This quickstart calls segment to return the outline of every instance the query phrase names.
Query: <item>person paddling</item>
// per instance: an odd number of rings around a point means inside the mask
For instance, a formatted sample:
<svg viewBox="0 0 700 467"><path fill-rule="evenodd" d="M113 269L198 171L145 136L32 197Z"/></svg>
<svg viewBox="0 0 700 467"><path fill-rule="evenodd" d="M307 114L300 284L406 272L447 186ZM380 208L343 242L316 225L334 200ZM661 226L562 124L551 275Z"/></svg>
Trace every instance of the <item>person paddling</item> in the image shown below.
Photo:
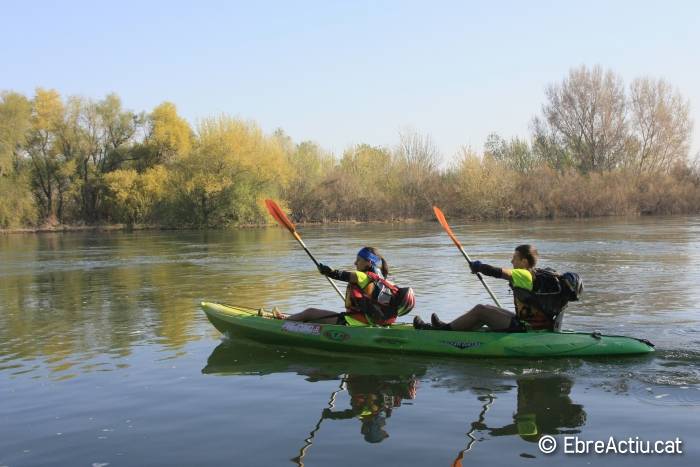
<svg viewBox="0 0 700 467"><path fill-rule="evenodd" d="M480 304L449 323L442 322L435 313L431 314L431 324L424 323L420 317L416 316L413 323L415 329L430 330L443 330L466 331L476 330L485 325L493 331L518 332L524 332L528 330L554 330L556 314L551 312L547 313L543 310L541 303L534 291L537 274L552 274L544 270L535 269L538 258L538 252L534 246L525 244L516 247L511 260L512 268L499 268L477 261L470 261L471 272L509 281L514 297L515 313L497 306ZM573 284L567 282L567 287L572 290L571 294L580 293L580 284L577 277L571 277L569 282L577 282Z"/></svg>
<svg viewBox="0 0 700 467"><path fill-rule="evenodd" d="M413 292L409 289L397 289L385 279L389 273L388 263L379 253L377 249L372 247L365 247L358 251L355 263L356 271L335 270L325 264L319 263L318 269L321 274L332 279L348 283L345 296L346 312L338 313L323 309L309 308L297 314L286 316L277 311L273 312L275 318L293 321L311 322L323 324L335 324L353 326L361 326L376 325L387 326L392 324L398 316L404 314L412 308L414 303ZM400 298L401 305L396 306L396 290L405 290L410 291Z"/></svg>

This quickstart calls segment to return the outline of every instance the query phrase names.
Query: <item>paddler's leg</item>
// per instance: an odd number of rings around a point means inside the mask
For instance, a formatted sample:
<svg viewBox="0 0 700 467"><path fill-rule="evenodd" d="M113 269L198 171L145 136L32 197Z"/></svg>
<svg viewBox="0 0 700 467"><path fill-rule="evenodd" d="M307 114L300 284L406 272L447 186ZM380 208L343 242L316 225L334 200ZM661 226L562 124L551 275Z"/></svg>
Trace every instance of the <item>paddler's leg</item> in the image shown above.
<svg viewBox="0 0 700 467"><path fill-rule="evenodd" d="M339 313L327 310L311 308L309 308L301 312L290 316L285 316L280 313L275 314L275 318L293 321L310 322L322 324L336 324L338 321Z"/></svg>
<svg viewBox="0 0 700 467"><path fill-rule="evenodd" d="M464 314L449 323L449 329L456 331L467 331L476 330L484 325L488 326L491 330L498 331L508 329L514 316L513 312L491 305L483 305L479 304Z"/></svg>

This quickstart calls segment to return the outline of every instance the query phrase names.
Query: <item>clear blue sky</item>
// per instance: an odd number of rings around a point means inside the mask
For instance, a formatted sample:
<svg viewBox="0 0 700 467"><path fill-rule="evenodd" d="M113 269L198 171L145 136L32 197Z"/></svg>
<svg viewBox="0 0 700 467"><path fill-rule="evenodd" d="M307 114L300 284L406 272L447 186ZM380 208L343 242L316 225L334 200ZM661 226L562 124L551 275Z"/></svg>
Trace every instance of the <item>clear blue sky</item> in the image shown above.
<svg viewBox="0 0 700 467"><path fill-rule="evenodd" d="M663 77L677 87L691 102L694 123L693 154L700 148L700 1L510 1L456 2L362 1L130 2L3 1L0 34L0 87L31 95L37 86L57 89L63 95L79 94L96 99L115 91L129 110L148 111L164 100L174 101L182 115L191 121L223 112L258 122L266 132L281 127L297 141L310 139L337 153L353 143L393 146L397 141L400 128L409 127L431 135L448 159L463 144L480 150L488 133L494 131L504 136L528 136L530 121L542 106L546 84L561 80L572 66L599 64L620 74L627 84L637 76Z"/></svg>

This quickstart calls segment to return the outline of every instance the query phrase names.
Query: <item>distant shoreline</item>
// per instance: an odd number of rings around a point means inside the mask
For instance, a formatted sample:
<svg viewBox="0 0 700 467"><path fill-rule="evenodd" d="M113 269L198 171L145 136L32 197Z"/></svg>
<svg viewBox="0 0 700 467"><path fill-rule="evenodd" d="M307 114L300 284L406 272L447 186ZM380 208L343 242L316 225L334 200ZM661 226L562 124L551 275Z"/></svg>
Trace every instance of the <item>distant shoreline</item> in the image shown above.
<svg viewBox="0 0 700 467"><path fill-rule="evenodd" d="M254 223L233 225L226 227L211 227L207 228L191 226L178 227L140 224L129 226L125 224L75 225L65 225L0 229L0 235L26 234L87 232L96 233L143 231L163 231L206 230L221 231L239 229L248 229L263 228L278 225L277 223ZM564 216L550 217L503 217L499 218L457 217L450 218L452 222L475 221L509 221L513 222L541 220L564 220L581 221L595 219L624 219L685 216L691 216L695 214L624 214L622 215L607 215L583 217ZM359 220L338 220L322 222L294 222L298 226L344 225L399 224L413 224L425 222L436 222L432 219L408 218L406 219L357 221Z"/></svg>
<svg viewBox="0 0 700 467"><path fill-rule="evenodd" d="M20 234L27 233L31 234L46 233L94 232L135 231L166 231L189 230L212 230L221 231L229 229L248 229L261 228L278 225L275 223L252 223L248 224L238 224L225 227L211 227L207 228L191 226L176 227L168 226L138 224L131 226L124 224L77 225L65 225L0 229L0 234ZM427 219L419 219L411 218L409 219L400 219L389 221L372 220L368 221L347 220L343 220L323 222L295 222L295 225L303 226L308 225L360 224L410 224L431 221Z"/></svg>

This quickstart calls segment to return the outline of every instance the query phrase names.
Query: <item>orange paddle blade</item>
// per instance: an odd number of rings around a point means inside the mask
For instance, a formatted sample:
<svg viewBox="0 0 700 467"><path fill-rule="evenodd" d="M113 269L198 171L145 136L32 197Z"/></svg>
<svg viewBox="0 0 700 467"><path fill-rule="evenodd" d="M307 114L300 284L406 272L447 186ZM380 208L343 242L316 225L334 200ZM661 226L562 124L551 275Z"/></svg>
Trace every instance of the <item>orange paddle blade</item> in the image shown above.
<svg viewBox="0 0 700 467"><path fill-rule="evenodd" d="M266 198L265 203L269 213L277 222L287 228L290 232L295 233L295 228L294 224L290 221L286 215L279 206L272 200Z"/></svg>
<svg viewBox="0 0 700 467"><path fill-rule="evenodd" d="M438 206L433 206L433 210L435 215L439 222L447 233L448 235L458 247L462 246L453 233L445 218L444 214Z"/></svg>

